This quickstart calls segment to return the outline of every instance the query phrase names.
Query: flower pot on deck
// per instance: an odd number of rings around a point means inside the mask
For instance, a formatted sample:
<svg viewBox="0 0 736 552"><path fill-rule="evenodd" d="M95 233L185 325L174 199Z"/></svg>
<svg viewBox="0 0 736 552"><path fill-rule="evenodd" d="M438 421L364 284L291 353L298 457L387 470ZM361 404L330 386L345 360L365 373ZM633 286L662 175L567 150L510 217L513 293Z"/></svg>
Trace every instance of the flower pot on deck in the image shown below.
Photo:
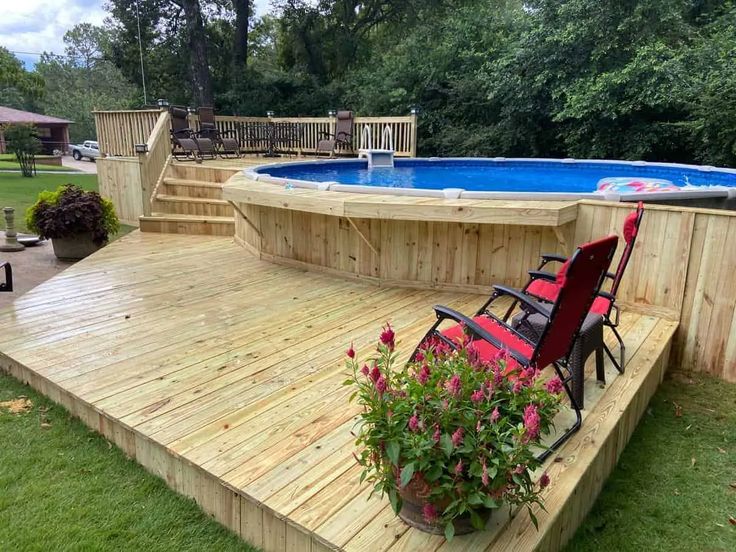
<svg viewBox="0 0 736 552"><path fill-rule="evenodd" d="M93 240L93 234L89 232L62 238L53 238L52 243L54 252L57 258L68 261L74 261L82 259L95 252L106 244L97 245Z"/></svg>
<svg viewBox="0 0 736 552"><path fill-rule="evenodd" d="M424 532L442 535L445 531L445 522L431 522L425 518L424 508L427 503L426 496L430 493L425 484L413 479L405 488L399 488L399 494L402 500L402 506L398 516L407 524ZM453 523L456 535L468 534L477 530L472 524L470 514L465 514L454 519ZM441 513L450 503L451 499L446 499L435 504L437 511ZM480 516L486 524L493 510L487 509Z"/></svg>

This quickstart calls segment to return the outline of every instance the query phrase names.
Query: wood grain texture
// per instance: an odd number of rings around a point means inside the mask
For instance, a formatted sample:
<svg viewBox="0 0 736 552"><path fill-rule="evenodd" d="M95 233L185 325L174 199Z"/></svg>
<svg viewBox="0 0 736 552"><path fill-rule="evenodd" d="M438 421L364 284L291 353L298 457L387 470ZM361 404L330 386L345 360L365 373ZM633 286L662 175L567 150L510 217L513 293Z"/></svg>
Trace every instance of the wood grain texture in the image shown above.
<svg viewBox="0 0 736 552"><path fill-rule="evenodd" d="M470 313L483 301L478 295L375 286L260 261L227 238L133 232L29 292L0 313L0 367L57 401L178 491L195 499L202 509L255 545L269 551L487 549L556 549L567 539L593 501L660 378L676 322L634 313L625 314L620 325L630 355L627 373L620 377L607 365L609 384L604 390L588 381L584 429L559 451L563 461L548 465L553 482L547 491L547 511L537 534L523 512L510 519L500 513L486 531L450 542L407 528L394 517L387 502L376 497L366 502L368 488L359 484L351 431L358 409L346 401L349 390L341 385L345 376L344 351L352 341L361 358L371 353L378 328L388 320L396 326L403 360L433 320L431 305L440 302ZM431 245L412 244L424 227L410 227L398 239L411 242L417 259L430 255ZM268 224L297 228L302 223L274 218ZM471 227L467 240L483 240L482 227ZM570 416L566 410L558 423L562 428ZM282 253L294 245L279 244ZM324 232L346 231L338 226Z"/></svg>

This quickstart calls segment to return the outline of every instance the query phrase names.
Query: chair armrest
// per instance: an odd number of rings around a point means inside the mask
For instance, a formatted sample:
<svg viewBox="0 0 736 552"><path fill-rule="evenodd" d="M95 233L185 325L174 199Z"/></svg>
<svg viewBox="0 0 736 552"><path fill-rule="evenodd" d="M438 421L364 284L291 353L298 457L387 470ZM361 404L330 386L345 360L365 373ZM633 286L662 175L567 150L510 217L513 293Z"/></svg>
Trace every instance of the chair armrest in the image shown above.
<svg viewBox="0 0 736 552"><path fill-rule="evenodd" d="M172 136L178 138L190 138L194 133L195 132L191 129L186 128L188 129L183 129L175 130L171 129L170 131Z"/></svg>
<svg viewBox="0 0 736 552"><path fill-rule="evenodd" d="M545 253L540 256L542 260L539 267L540 269L550 262L557 262L562 263L567 262L568 258L562 255L556 254L551 254Z"/></svg>
<svg viewBox="0 0 736 552"><path fill-rule="evenodd" d="M494 336L490 334L470 318L448 307L436 305L433 307L439 321L450 319L463 325L473 335L491 344L499 350L508 350L509 354L518 362L524 366L528 366L530 359L514 349L503 343Z"/></svg>
<svg viewBox="0 0 736 552"><path fill-rule="evenodd" d="M549 319L551 315L551 309L544 306L527 295L515 289L506 286L494 285L494 290L499 297L505 295L511 296L517 301L523 304L527 308L535 313L540 314Z"/></svg>
<svg viewBox="0 0 736 552"><path fill-rule="evenodd" d="M340 131L337 135L336 138L342 140L348 141L352 140L352 133L348 133L344 131ZM345 136L342 139L341 136Z"/></svg>
<svg viewBox="0 0 736 552"><path fill-rule="evenodd" d="M550 273L545 271L537 270L529 270L528 273L532 280L540 279L552 282L556 282L556 275Z"/></svg>
<svg viewBox="0 0 736 552"><path fill-rule="evenodd" d="M325 131L321 131L317 134L320 136L322 136L326 138L335 138L335 135L332 133Z"/></svg>

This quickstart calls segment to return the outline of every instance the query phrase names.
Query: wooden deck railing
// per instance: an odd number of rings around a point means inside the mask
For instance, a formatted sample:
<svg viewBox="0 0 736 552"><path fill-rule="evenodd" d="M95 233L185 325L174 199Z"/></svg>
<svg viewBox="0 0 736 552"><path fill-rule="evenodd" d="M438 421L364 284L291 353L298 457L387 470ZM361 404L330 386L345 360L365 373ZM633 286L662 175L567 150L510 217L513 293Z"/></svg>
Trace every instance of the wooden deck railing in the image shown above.
<svg viewBox="0 0 736 552"><path fill-rule="evenodd" d="M261 117L217 116L216 121L219 130L238 137L242 152L262 152L268 150L268 139L265 127L257 123L289 123L292 131L296 131L296 136L282 144L280 148L304 154L315 154L318 142L327 133L334 133L336 119L332 117ZM156 110L94 112L100 149L104 157L136 157L135 145L148 143L162 111ZM370 141L375 148L381 147L383 135L388 128L392 139L392 146L397 156L416 157L417 119L416 115L386 117L355 117L353 127L353 137L351 147L342 149L337 153L350 155L355 154L361 145L361 138L367 129L370 136ZM192 128L198 129L199 125L197 115L190 115Z"/></svg>
<svg viewBox="0 0 736 552"><path fill-rule="evenodd" d="M153 129L159 119L160 110L130 110L128 111L93 111L95 121L100 152L103 156L132 157L136 155L134 145L147 143Z"/></svg>

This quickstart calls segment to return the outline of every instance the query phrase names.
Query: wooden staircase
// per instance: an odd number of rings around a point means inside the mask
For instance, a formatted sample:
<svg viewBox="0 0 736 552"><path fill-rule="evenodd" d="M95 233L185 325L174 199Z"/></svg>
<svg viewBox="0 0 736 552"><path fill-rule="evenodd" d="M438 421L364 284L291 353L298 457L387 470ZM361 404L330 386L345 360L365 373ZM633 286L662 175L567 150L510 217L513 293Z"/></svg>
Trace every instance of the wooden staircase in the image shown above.
<svg viewBox="0 0 736 552"><path fill-rule="evenodd" d="M161 181L151 201L152 212L150 216L140 216L139 221L141 231L146 232L230 236L234 235L234 214L232 206L222 198L222 189L224 182L238 170L233 168L213 167L173 161L166 167Z"/></svg>

